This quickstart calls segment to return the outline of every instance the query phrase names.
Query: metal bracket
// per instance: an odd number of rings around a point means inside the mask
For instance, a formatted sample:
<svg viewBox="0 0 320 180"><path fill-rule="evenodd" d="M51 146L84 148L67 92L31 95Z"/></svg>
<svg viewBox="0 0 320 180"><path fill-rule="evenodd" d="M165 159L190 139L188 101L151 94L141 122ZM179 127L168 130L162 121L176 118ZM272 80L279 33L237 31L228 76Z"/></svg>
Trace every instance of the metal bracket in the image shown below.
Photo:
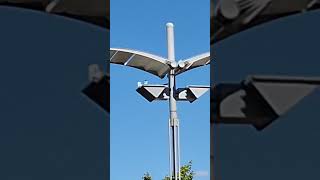
<svg viewBox="0 0 320 180"><path fill-rule="evenodd" d="M176 127L179 126L179 119L177 118L173 118L175 119L170 120L170 125L171 127L176 126Z"/></svg>
<svg viewBox="0 0 320 180"><path fill-rule="evenodd" d="M169 89L167 85L159 85L143 84L139 83L138 88L135 90L150 102L151 102L155 100L169 100ZM188 101L191 103L198 99L201 96L207 92L210 88L209 86L197 86L191 85L193 86L188 86L185 88L178 88L174 94L175 94L175 99L178 101Z"/></svg>
<svg viewBox="0 0 320 180"><path fill-rule="evenodd" d="M211 120L215 123L232 124L251 124L258 130L262 130L278 118L284 115L304 98L315 91L320 85L320 78L273 76L251 76L241 83L231 84L219 84L213 88L214 93L210 102L213 104L212 109L213 115Z"/></svg>

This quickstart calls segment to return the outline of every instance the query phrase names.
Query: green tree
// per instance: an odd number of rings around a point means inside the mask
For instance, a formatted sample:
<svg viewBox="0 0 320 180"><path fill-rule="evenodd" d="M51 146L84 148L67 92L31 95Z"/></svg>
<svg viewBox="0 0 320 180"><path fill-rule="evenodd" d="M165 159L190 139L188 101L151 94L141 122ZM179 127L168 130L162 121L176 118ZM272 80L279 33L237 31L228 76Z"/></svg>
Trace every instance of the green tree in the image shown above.
<svg viewBox="0 0 320 180"><path fill-rule="evenodd" d="M194 174L195 174L193 170L192 169L192 161L189 162L189 163L181 167L180 171L181 175L181 180L193 180ZM152 178L149 173L145 173L142 179L145 180L152 180ZM171 177L167 176L162 180L170 180L170 178ZM175 180L173 176L172 180Z"/></svg>
<svg viewBox="0 0 320 180"><path fill-rule="evenodd" d="M152 178L149 173L145 173L142 179L145 180L152 180Z"/></svg>

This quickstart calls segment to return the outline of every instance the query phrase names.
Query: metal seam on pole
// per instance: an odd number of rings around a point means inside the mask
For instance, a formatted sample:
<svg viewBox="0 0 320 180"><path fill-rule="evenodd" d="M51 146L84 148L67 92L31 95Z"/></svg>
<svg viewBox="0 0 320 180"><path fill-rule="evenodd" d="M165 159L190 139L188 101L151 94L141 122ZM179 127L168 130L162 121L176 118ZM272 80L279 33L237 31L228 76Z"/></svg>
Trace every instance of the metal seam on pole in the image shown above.
<svg viewBox="0 0 320 180"><path fill-rule="evenodd" d="M168 140L169 146L169 174L170 180L172 180L172 173L171 175L172 171L171 173L172 167L172 159L171 148L172 150L171 143L171 131L170 126L171 128L170 124L170 120L169 118L168 125L168 132L169 142Z"/></svg>

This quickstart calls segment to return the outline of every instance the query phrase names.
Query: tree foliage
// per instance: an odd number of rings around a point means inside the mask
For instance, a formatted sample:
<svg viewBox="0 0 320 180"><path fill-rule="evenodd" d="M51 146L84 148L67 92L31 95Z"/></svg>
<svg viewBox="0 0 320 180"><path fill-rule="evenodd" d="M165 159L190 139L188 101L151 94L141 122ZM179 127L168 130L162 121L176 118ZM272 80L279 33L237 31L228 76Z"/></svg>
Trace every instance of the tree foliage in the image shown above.
<svg viewBox="0 0 320 180"><path fill-rule="evenodd" d="M149 173L145 173L142 179L145 180L152 180L152 178Z"/></svg>
<svg viewBox="0 0 320 180"><path fill-rule="evenodd" d="M194 174L195 174L193 170L192 169L192 161L189 162L189 163L181 167L180 171L181 175L181 180L193 180ZM145 180L152 180L152 178L149 173L145 173L142 179ZM162 180L170 180L170 178L171 177L167 176ZM173 176L172 180L175 180Z"/></svg>

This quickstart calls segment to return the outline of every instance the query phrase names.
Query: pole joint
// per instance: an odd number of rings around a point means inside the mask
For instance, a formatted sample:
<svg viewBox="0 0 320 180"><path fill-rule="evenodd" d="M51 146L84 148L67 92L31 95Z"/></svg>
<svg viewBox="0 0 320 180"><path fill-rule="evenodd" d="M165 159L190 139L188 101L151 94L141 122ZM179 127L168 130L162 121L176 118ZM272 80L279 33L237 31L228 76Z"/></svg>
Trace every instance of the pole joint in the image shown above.
<svg viewBox="0 0 320 180"><path fill-rule="evenodd" d="M180 126L179 125L179 119L177 118L174 118L170 119L170 126L173 127L175 126L176 127Z"/></svg>

